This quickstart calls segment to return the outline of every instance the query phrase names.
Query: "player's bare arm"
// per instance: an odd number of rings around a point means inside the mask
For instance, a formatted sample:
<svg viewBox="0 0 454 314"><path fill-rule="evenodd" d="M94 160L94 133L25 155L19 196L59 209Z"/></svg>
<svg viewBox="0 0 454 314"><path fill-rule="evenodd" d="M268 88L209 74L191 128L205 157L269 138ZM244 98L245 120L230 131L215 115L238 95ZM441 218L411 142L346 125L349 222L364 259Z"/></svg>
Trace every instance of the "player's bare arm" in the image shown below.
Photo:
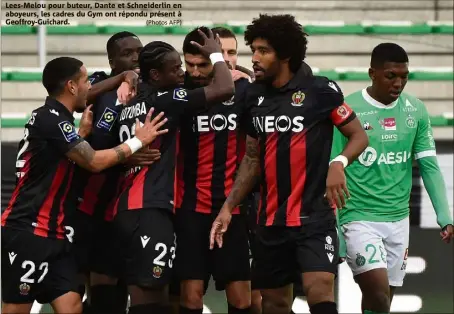
<svg viewBox="0 0 454 314"><path fill-rule="evenodd" d="M151 109L147 115L144 125L140 126L138 119L136 125L135 137L111 149L96 151L85 141L83 141L70 150L66 155L78 165L92 172L98 172L122 162L127 158L143 147L149 145L158 136L167 133L168 129L161 130L161 128L168 120L163 118L164 113L161 113L152 120L150 119L154 109Z"/></svg>
<svg viewBox="0 0 454 314"><path fill-rule="evenodd" d="M134 93L136 87L138 82L138 74L133 71L124 71L122 73L104 80L100 82L93 85L90 90L87 97L87 103L93 102L98 96L106 92L113 90L117 88L124 82L128 83L130 87L130 93Z"/></svg>
<svg viewBox="0 0 454 314"><path fill-rule="evenodd" d="M355 160L367 147L369 143L368 137L361 125L359 120L356 116L352 121L340 127L339 130L348 140L347 144L342 152L339 156L347 159L347 161L337 160L334 159L331 163L328 171L326 192L326 196L329 202L339 208L341 208L346 205L345 196L350 197L347 187L345 174L344 173L344 168Z"/></svg>
<svg viewBox="0 0 454 314"><path fill-rule="evenodd" d="M238 65L236 65L236 70L237 70L245 74L250 78L253 80L254 80L254 72L242 66Z"/></svg>
<svg viewBox="0 0 454 314"><path fill-rule="evenodd" d="M161 158L161 154L159 150L157 149L152 149L148 147L143 147L142 149L135 153L131 156L125 161L126 164L132 166L148 166L152 164Z"/></svg>
<svg viewBox="0 0 454 314"><path fill-rule="evenodd" d="M223 239L223 234L226 232L231 219L231 214L234 208L238 206L252 190L258 181L260 174L260 166L258 144L258 140L247 135L246 144L246 151L239 168L238 173L231 191L213 224L210 234L210 249L213 249L215 240L219 247L222 247Z"/></svg>
<svg viewBox="0 0 454 314"><path fill-rule="evenodd" d="M202 46L195 42L190 42L199 48L201 54L210 59L214 67L214 76L210 85L203 87L205 93L206 103L213 104L230 99L235 94L235 88L233 79L229 69L222 56L221 44L218 35L216 39L210 29L208 38L200 29L199 31L200 35L204 38L204 45Z"/></svg>
<svg viewBox="0 0 454 314"><path fill-rule="evenodd" d="M91 112L92 105L89 105L84 111L83 113L80 121L78 134L83 138L85 138L89 136L92 130L93 114L92 110Z"/></svg>

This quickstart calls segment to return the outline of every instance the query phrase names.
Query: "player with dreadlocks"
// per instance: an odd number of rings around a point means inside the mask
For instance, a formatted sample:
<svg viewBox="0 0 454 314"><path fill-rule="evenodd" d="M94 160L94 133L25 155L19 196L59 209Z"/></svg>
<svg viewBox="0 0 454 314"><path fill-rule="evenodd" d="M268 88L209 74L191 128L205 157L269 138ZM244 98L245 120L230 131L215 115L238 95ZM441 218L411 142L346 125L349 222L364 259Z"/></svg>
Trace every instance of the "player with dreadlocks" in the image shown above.
<svg viewBox="0 0 454 314"><path fill-rule="evenodd" d="M147 44L142 50L139 56L139 63L142 80L138 87L138 94L123 109L119 117L119 138L122 143L133 136L136 123L142 123L147 111L154 107L155 113L164 112L168 120L165 126L170 132L154 145L161 153L161 159L150 166L132 168L128 173L126 188L120 196L117 205L118 213L115 219L116 233L120 245L119 252L123 252L122 261L122 269L131 299L130 314L153 313L168 313L170 310L166 288L172 276L173 259L175 258L175 238L173 225L174 193L174 176L177 136L177 132L183 116L186 112L203 108L208 108L213 104L230 99L233 95L235 90L231 74L222 56L220 44L210 31L207 37L203 32L204 45L193 43L203 55L209 57L215 68L214 78L210 85L192 90L187 90L180 87L184 82L184 73L179 53L169 44L158 41Z"/></svg>

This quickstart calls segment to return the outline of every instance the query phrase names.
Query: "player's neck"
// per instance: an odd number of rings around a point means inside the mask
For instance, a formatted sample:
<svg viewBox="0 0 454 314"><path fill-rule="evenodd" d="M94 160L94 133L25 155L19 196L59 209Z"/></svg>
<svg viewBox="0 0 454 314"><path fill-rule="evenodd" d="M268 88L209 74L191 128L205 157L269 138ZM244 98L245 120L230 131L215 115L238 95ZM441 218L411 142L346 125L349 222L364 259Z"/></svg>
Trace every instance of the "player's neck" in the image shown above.
<svg viewBox="0 0 454 314"><path fill-rule="evenodd" d="M367 93L375 100L386 106L390 105L394 102L390 100L380 96L379 94L373 86L370 86L366 88Z"/></svg>
<svg viewBox="0 0 454 314"><path fill-rule="evenodd" d="M285 67L281 67L280 73L278 74L274 80L273 79L272 86L275 88L280 88L284 86L293 78L294 74L294 73L291 72L288 66L283 66Z"/></svg>
<svg viewBox="0 0 454 314"><path fill-rule="evenodd" d="M73 114L75 110L74 109L73 101L64 95L60 96L54 98L63 105L63 106L67 108L70 113Z"/></svg>

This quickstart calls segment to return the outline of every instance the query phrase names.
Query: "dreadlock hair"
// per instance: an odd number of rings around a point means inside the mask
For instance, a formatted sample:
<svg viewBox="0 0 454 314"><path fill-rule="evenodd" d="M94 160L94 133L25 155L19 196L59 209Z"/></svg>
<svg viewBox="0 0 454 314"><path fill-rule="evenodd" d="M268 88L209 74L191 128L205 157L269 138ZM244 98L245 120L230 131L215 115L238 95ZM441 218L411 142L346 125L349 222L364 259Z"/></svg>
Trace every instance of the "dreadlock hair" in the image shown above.
<svg viewBox="0 0 454 314"><path fill-rule="evenodd" d="M296 21L294 16L288 14L282 15L272 15L260 14L258 18L254 19L247 27L244 36L246 44L250 46L256 38L262 38L267 40L268 44L276 51L277 57L281 60L289 58L289 64L290 70L294 73L299 69L306 56L307 46L307 35L303 30L302 26Z"/></svg>
<svg viewBox="0 0 454 314"><path fill-rule="evenodd" d="M370 66L373 68L382 68L385 62L405 63L409 62L408 56L405 50L400 46L394 43L381 43L374 48L372 52Z"/></svg>
<svg viewBox="0 0 454 314"><path fill-rule="evenodd" d="M106 47L106 48L109 60L110 59L114 58L117 52L117 47L118 49L117 42L118 40L129 37L134 37L139 38L134 34L130 32L124 31L115 34L108 39Z"/></svg>
<svg viewBox="0 0 454 314"><path fill-rule="evenodd" d="M54 97L61 95L65 88L65 84L70 80L76 80L80 76L81 68L83 64L80 60L70 57L59 57L52 60L47 63L43 70L42 81L43 85L47 91L49 96Z"/></svg>
<svg viewBox="0 0 454 314"><path fill-rule="evenodd" d="M141 51L139 55L139 64L141 76L143 81L148 81L150 77L149 78L149 73L151 69L161 70L164 60L167 54L176 51L174 47L167 43L160 41L154 41L147 44Z"/></svg>
<svg viewBox="0 0 454 314"><path fill-rule="evenodd" d="M205 44L204 43L204 39L203 38L198 32L199 28L208 38L209 32L209 28L202 26L203 27L198 27L194 29L186 35L186 36L183 43L183 53L186 54L186 53L195 55L200 54L200 52L198 48L192 44L191 45L191 41L197 42L201 45Z"/></svg>

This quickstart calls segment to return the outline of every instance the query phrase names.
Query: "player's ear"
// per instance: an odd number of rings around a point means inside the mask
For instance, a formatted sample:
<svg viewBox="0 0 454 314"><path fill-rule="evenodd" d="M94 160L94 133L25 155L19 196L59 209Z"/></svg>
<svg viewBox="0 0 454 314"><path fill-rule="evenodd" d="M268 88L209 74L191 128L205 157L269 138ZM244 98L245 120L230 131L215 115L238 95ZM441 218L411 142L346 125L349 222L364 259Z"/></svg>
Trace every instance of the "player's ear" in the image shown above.
<svg viewBox="0 0 454 314"><path fill-rule="evenodd" d="M373 81L375 80L375 76L376 72L375 74L375 69L371 68L369 68L368 73L371 80Z"/></svg>
<svg viewBox="0 0 454 314"><path fill-rule="evenodd" d="M77 89L77 84L76 82L72 80L68 80L66 84L66 86L69 91L72 95L76 95Z"/></svg>
<svg viewBox="0 0 454 314"><path fill-rule="evenodd" d="M149 73L149 76L152 80L157 81L160 79L160 75L159 71L155 69L151 69Z"/></svg>
<svg viewBox="0 0 454 314"><path fill-rule="evenodd" d="M109 65L112 70L114 70L115 66L115 63L113 59L109 59Z"/></svg>

